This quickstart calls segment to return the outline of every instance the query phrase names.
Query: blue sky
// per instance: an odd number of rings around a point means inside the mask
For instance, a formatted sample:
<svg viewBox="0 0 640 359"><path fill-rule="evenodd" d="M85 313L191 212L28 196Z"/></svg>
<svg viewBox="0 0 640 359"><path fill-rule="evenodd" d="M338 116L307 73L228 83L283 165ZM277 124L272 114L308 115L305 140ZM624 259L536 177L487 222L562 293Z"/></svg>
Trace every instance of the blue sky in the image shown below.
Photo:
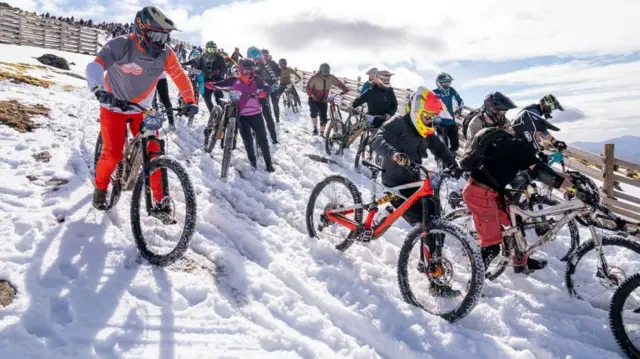
<svg viewBox="0 0 640 359"><path fill-rule="evenodd" d="M453 0L446 2L428 2L412 0L396 0L378 7L366 0L325 0L318 2L287 0L235 1L225 0L162 0L153 3L167 12L183 31L174 37L201 43L211 39L229 51L237 45L244 51L251 45L269 48L276 58L285 57L295 67L313 71L322 62L330 63L334 73L351 78L362 76L370 66L386 67L397 74L391 79L394 86L412 88L422 85L433 87L436 74L444 70L454 77L454 85L469 105L478 105L487 93L498 90L510 96L520 107L529 104L549 92L555 93L568 111L554 116L564 130L559 136L571 141L602 140L627 134L640 135L640 47L640 29L635 18L640 11L640 1L610 0L606 2L567 0L539 0L530 2L495 0ZM137 0L104 1L54 0L9 0L10 4L39 12L49 11L56 14L74 14L99 20L132 21L135 11L148 3Z"/></svg>

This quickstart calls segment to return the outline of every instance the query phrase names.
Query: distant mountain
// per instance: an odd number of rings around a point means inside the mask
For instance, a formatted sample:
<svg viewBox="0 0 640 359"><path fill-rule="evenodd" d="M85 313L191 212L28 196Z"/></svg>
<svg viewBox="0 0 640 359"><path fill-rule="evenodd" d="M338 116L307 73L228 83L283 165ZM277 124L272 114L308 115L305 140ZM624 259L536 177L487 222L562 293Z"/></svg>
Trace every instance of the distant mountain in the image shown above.
<svg viewBox="0 0 640 359"><path fill-rule="evenodd" d="M640 136L624 136L600 142L575 142L571 144L574 146L598 154L602 154L604 151L604 144L609 143L613 143L615 146L615 158L623 159L635 163L640 164Z"/></svg>

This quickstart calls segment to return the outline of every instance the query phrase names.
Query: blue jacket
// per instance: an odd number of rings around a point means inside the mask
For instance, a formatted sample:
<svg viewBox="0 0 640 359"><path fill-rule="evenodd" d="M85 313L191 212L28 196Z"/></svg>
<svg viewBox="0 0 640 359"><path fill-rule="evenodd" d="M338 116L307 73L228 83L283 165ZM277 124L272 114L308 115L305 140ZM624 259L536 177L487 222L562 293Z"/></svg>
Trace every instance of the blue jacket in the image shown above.
<svg viewBox="0 0 640 359"><path fill-rule="evenodd" d="M363 85L360 91L361 95L362 94L367 90L369 89L370 85L370 84L367 80Z"/></svg>
<svg viewBox="0 0 640 359"><path fill-rule="evenodd" d="M463 101L462 99L454 88L450 87L446 94L444 90L438 89L432 90L443 102L447 108L448 112L453 116L454 112L454 99L456 102L456 107L455 105L456 110L463 106ZM455 124L455 120L451 119L442 119L442 125L446 126L450 126Z"/></svg>

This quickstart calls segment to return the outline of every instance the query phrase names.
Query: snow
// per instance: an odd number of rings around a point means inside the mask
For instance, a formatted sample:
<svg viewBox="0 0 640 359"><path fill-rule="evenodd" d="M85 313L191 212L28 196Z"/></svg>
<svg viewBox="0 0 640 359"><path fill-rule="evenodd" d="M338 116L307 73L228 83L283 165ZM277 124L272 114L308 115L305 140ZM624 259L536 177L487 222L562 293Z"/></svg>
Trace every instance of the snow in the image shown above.
<svg viewBox="0 0 640 359"><path fill-rule="evenodd" d="M355 181L368 199L368 179L352 170L353 151L347 150L344 157L333 157L339 165L314 162L303 154L324 154L323 143L311 135L307 105L298 116L283 108L279 127L279 144L272 149L276 172L269 175L260 159L257 172L251 171L241 145L234 153L228 181L219 181L220 150L216 148L213 160L201 150L205 118L198 115L191 129L180 119L177 134L169 134L168 152L186 165L197 194L198 214L196 233L185 259L168 268L155 268L138 259L128 217L130 193L125 193L111 216L91 208L93 148L98 131L98 107L82 80L41 70L26 72L33 75L52 75L57 84L48 89L0 81L0 100L14 99L29 104L41 103L53 109L49 117L38 119L45 125L34 132L21 134L4 126L0 126L0 238L0 276L17 286L18 295L14 303L0 310L0 358L400 358L621 358L607 325L607 311L569 296L564 286L564 264L548 254L549 268L528 277L516 275L510 270L495 282L486 282L483 297L469 316L454 325L403 302L398 289L396 270L398 251L410 227L400 221L380 240L339 253L328 243L307 237L304 215L308 197L315 184L330 174L339 173ZM36 63L32 58L52 50L0 45L0 61ZM73 71L82 75L90 56L57 52L76 64ZM31 155L46 150L53 156L49 163L36 162ZM52 177L69 181L57 187L46 184ZM62 90L63 84L75 86L69 93ZM39 177L33 181L26 179L27 174ZM588 238L588 231L582 230L582 238ZM566 230L559 235L566 242Z"/></svg>

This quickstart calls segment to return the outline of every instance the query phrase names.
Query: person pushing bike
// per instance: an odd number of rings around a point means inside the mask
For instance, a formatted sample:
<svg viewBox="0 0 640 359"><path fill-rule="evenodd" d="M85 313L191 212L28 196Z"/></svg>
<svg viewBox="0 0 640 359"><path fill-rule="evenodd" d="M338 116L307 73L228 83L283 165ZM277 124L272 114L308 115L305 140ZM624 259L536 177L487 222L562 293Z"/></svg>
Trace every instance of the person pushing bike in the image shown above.
<svg viewBox="0 0 640 359"><path fill-rule="evenodd" d="M99 51L95 59L86 66L87 85L100 103L100 126L104 147L95 169L95 188L93 196L93 206L99 210L107 210L106 197L111 175L123 156L123 149L126 138L126 130L127 120L131 119L130 128L133 135L137 135L143 118L143 113L138 109L122 110L115 105L120 101L127 101L140 104L144 108L150 108L157 84L164 71L174 81L187 104L188 116L196 115L198 111L191 82L182 70L176 55L168 43L171 31L178 30L173 22L164 13L154 6L146 6L136 14L134 22L134 32L128 36L112 39ZM162 196L161 172L157 171L151 175L151 186L154 201L161 202ZM146 149L151 152L159 151L158 145L152 141Z"/></svg>

